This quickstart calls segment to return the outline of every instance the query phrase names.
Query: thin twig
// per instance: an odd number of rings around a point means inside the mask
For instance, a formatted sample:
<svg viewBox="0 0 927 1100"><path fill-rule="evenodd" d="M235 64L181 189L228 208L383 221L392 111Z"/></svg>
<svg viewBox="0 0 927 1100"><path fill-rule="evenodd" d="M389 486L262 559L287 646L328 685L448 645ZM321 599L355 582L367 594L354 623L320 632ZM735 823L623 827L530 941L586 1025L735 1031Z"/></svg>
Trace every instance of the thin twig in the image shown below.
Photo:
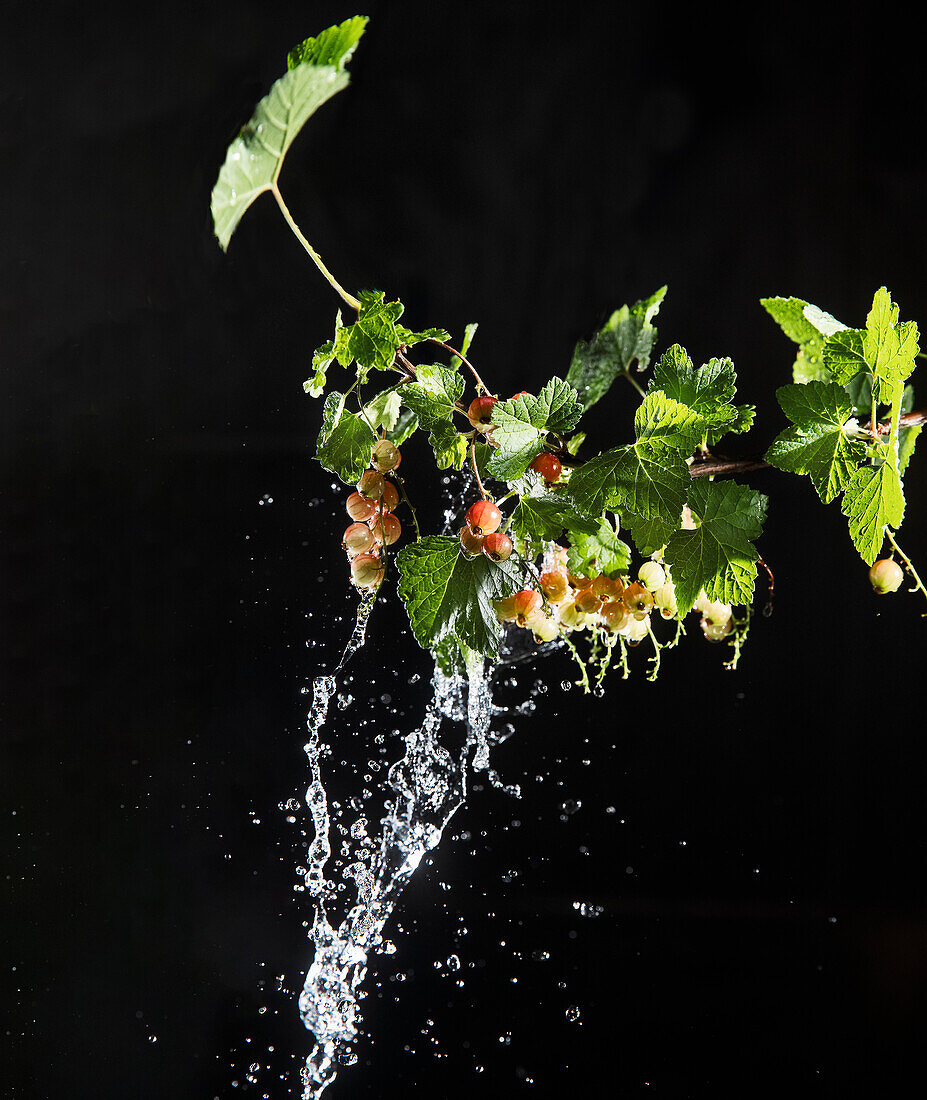
<svg viewBox="0 0 927 1100"><path fill-rule="evenodd" d="M480 389L488 395L492 395L485 385L473 366L462 353L458 351L448 344L431 336L429 339L460 359L468 368L472 374L479 389Z"/></svg>

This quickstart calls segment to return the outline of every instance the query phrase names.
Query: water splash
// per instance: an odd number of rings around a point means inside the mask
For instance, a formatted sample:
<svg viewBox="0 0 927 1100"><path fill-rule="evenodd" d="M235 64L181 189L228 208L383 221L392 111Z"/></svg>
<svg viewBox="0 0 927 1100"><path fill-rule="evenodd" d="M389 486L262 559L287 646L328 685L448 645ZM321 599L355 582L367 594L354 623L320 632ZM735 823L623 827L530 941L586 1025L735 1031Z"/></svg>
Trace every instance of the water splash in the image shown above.
<svg viewBox="0 0 927 1100"><path fill-rule="evenodd" d="M402 890L427 853L438 844L451 817L466 800L468 773L486 770L492 782L517 796L518 787L506 787L489 765L490 726L494 712L490 684L482 660L470 661L466 675L447 675L436 665L432 680L432 693L421 727L404 736L405 754L389 768L387 783L394 796L387 799L379 841L371 843L362 824L351 834L363 842L358 856L341 870L344 877L353 881L357 899L338 925L327 913L339 889L325 874L331 854L331 815L319 764L324 748L320 736L342 667L362 643L373 600L360 605L352 638L335 672L315 678L309 722L310 739L305 747L310 762L311 780L307 795L314 831L304 878L315 911L310 933L316 951L299 998L300 1015L317 1041L302 1070L303 1100L316 1100L337 1076L339 1068L357 1061L352 1047L359 1034L359 998L371 952L386 946L381 934ZM456 732L456 755L451 746Z"/></svg>

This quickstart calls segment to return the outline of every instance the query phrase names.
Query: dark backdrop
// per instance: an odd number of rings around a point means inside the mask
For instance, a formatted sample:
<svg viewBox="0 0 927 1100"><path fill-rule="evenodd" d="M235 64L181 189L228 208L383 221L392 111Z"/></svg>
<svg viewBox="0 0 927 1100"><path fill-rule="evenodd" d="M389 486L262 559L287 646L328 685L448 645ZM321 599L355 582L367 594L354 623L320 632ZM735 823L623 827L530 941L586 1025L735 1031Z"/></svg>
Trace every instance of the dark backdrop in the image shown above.
<svg viewBox="0 0 927 1100"><path fill-rule="evenodd" d="M292 999L310 955L295 883L296 830L277 805L305 790L303 686L338 656L354 606L339 553L342 496L311 460L320 407L300 392L312 349L329 335L336 305L266 196L250 210L224 257L210 234L209 194L228 143L300 39L355 12L331 3L7 6L0 45L3 657L4 993L0 1090L11 1098L285 1096L309 1043ZM641 666L602 701L559 690L573 674L565 657L516 674L515 700L540 676L550 688L494 760L524 797L477 790L403 900L394 954L375 961L359 1063L332 1088L332 1097L559 1095L593 1077L610 1096L885 1095L911 1070L922 1085L927 963L920 607L913 597L874 598L836 506L821 508L809 486L763 471L749 482L772 496L762 552L777 574L775 615L758 620L737 673L721 670L722 653L691 635L650 685ZM410 326L481 324L473 354L501 392L527 388L566 368L572 348L619 305L670 284L659 319L660 347L682 341L697 361L730 354L740 370L740 399L759 406L755 429L737 453L758 452L783 425L772 395L788 379L792 348L757 303L762 295L797 294L858 325L883 282L908 317L925 319L922 51L910 28L873 17L826 21L811 10L745 6L734 16L629 4L415 3L369 3L370 27L352 63L353 85L314 118L292 151L280 183L296 218L347 287L377 286L406 301ZM429 668L392 607L380 607L336 728L333 760L364 761L376 734L419 722ZM923 455L908 473L907 548L925 563ZM634 403L619 391L588 419L601 444L628 430ZM410 446L404 469L426 514L439 500L422 451ZM437 966L455 952L463 970Z"/></svg>

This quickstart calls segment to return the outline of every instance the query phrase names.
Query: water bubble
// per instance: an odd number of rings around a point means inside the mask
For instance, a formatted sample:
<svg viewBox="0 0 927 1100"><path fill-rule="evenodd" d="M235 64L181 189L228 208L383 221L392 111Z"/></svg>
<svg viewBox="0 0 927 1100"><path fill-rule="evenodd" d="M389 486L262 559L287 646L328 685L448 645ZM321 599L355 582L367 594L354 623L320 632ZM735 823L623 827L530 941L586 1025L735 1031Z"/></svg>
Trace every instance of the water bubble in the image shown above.
<svg viewBox="0 0 927 1100"><path fill-rule="evenodd" d="M582 804L581 800L567 799L561 805L561 810L564 815L571 815L576 813L581 808Z"/></svg>
<svg viewBox="0 0 927 1100"><path fill-rule="evenodd" d="M576 1005L569 1005L565 1011L565 1018L570 1022L576 1022L580 1020L581 1016L581 1009Z"/></svg>
<svg viewBox="0 0 927 1100"><path fill-rule="evenodd" d="M451 954L446 961L447 968L451 971L455 971L459 970L461 965L459 957L455 954Z"/></svg>

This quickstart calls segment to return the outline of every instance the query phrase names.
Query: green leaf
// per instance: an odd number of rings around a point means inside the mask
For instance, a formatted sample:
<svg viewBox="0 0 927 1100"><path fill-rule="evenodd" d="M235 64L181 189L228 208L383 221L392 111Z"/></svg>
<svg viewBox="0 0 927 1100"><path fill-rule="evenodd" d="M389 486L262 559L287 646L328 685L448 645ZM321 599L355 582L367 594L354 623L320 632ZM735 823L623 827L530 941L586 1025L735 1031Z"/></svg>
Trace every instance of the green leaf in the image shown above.
<svg viewBox="0 0 927 1100"><path fill-rule="evenodd" d="M465 387L465 381L455 369L438 365L421 365L416 368L416 380L403 384L400 388L402 403L416 413L423 428L430 429L441 421L450 422L453 416L455 403L460 399Z"/></svg>
<svg viewBox="0 0 927 1100"><path fill-rule="evenodd" d="M346 484L356 483L364 471L370 464L372 448L375 441L375 435L369 424L360 416L344 411L344 395L333 391L326 398L323 408L323 421L317 444L317 457L322 466L337 476Z"/></svg>
<svg viewBox="0 0 927 1100"><path fill-rule="evenodd" d="M463 356L467 355L473 339L478 328L478 323L474 322L470 322L465 325L464 336L459 350ZM457 367L463 364L459 356L454 356L452 362L452 366Z"/></svg>
<svg viewBox="0 0 927 1100"><path fill-rule="evenodd" d="M665 546L672 534L680 525L678 515L675 520L662 516L656 516L645 519L630 513L623 513L621 517L623 529L630 534L636 548L641 556L646 557L660 550Z"/></svg>
<svg viewBox="0 0 927 1100"><path fill-rule="evenodd" d="M691 478L683 453L662 443L644 440L636 443L615 448L595 457L571 473L569 487L578 509L585 515L598 515L607 508L618 510L624 518L629 513L644 519L662 518L675 528L678 524Z"/></svg>
<svg viewBox="0 0 927 1100"><path fill-rule="evenodd" d="M567 439L565 445L568 453L575 456L586 437L586 432L577 432Z"/></svg>
<svg viewBox="0 0 927 1100"><path fill-rule="evenodd" d="M691 608L703 587L709 599L743 605L751 603L759 555L751 542L761 534L767 502L766 497L732 481L716 482L700 477L693 485L687 502L697 526L695 530L676 530L668 541L664 556L671 569L679 612L685 615Z"/></svg>
<svg viewBox="0 0 927 1100"><path fill-rule="evenodd" d="M577 512L575 503L565 486L552 491L542 488L536 492L524 493L512 513L508 530L521 540L531 543L553 541L560 537L564 530L583 531L590 534L598 530L599 519L590 520Z"/></svg>
<svg viewBox="0 0 927 1100"><path fill-rule="evenodd" d="M397 332L403 345L407 347L429 340L434 340L445 342L450 339L450 335L446 330L439 328L430 328L420 332L414 332L398 325Z"/></svg>
<svg viewBox="0 0 927 1100"><path fill-rule="evenodd" d="M353 53L368 21L368 17L356 16L340 24L328 28L315 37L308 38L289 52L287 59L287 66L290 71L303 63L319 66L331 66L339 70L343 69Z"/></svg>
<svg viewBox="0 0 927 1100"><path fill-rule="evenodd" d="M916 322L898 322L899 308L892 302L887 288L883 287L875 292L863 339L863 351L865 359L873 374L880 384L879 399L882 403L890 403L892 390L896 383L902 382L913 372L918 351L918 330Z"/></svg>
<svg viewBox="0 0 927 1100"><path fill-rule="evenodd" d="M850 535L865 564L870 565L876 560L883 544L886 524L896 529L900 526L904 516L905 502L899 474L890 462L884 462L879 465L861 467L854 475L844 494L841 511L848 517Z"/></svg>
<svg viewBox="0 0 927 1100"><path fill-rule="evenodd" d="M683 452L688 457L702 439L704 421L697 412L671 397L667 397L661 390L654 390L646 394L635 414L635 433L638 440L661 444Z"/></svg>
<svg viewBox="0 0 927 1100"><path fill-rule="evenodd" d="M823 359L824 337L846 327L829 314L797 298L774 297L761 299L761 303L789 337L800 345L796 360L793 365L793 379L796 384L815 380L829 381L830 375Z"/></svg>
<svg viewBox="0 0 927 1100"><path fill-rule="evenodd" d="M637 302L631 308L626 305L612 314L608 321L591 341L577 343L566 379L577 391L579 401L586 410L604 396L617 376L630 370L631 364L636 361L641 372L647 368L658 331L650 322L657 313L667 290L665 286L648 298Z"/></svg>
<svg viewBox="0 0 927 1100"><path fill-rule="evenodd" d="M613 526L603 518L594 533L571 532L571 545L568 555L567 561L570 572L585 576L595 576L601 573L613 575L627 571L630 564L630 549L624 541L619 539Z"/></svg>
<svg viewBox="0 0 927 1100"><path fill-rule="evenodd" d="M657 364L647 393L658 390L696 412L703 423L700 432L710 446L714 445L727 431L743 432L749 429L753 418L753 409L749 406L736 406L731 402L736 392L736 375L732 361L728 358L714 359L696 369L684 348L677 344L668 349Z"/></svg>
<svg viewBox="0 0 927 1100"><path fill-rule="evenodd" d="M823 356L825 365L833 379L842 385L846 384L860 372L869 370L864 351L864 338L865 334L862 330L846 328L828 337L824 340Z"/></svg>
<svg viewBox="0 0 927 1100"><path fill-rule="evenodd" d="M325 102L348 85L349 77L343 66L350 56L367 22L357 17L325 32L313 41L325 40L314 55L311 48L309 54L327 60L297 65L274 83L269 92L257 105L250 120L230 144L211 197L211 209L215 233L223 250L227 250L231 237L245 212L258 196L274 187L288 149L309 117ZM338 57L338 48L345 51Z"/></svg>
<svg viewBox="0 0 927 1100"><path fill-rule="evenodd" d="M326 375L328 369L335 358L334 349L338 337L339 331L343 326L341 309L336 313L335 326L334 340L327 341L314 352L312 362L313 378L306 380L303 385L304 391L314 397L319 397L322 393L326 384Z"/></svg>
<svg viewBox="0 0 927 1100"><path fill-rule="evenodd" d="M348 367L356 360L359 368L357 374L359 382L363 385L370 369L388 369L393 362L396 352L403 342L395 324L405 309L400 301L387 302L383 291L361 290L358 296L361 303L356 323L337 330L334 346L335 356L343 367Z"/></svg>
<svg viewBox="0 0 927 1100"><path fill-rule="evenodd" d="M381 392L364 405L364 417L375 432L381 428L388 433L394 432L399 419L401 404L399 388L395 386Z"/></svg>
<svg viewBox="0 0 927 1100"><path fill-rule="evenodd" d="M464 556L456 537L429 536L401 549L396 559L400 576L399 593L405 603L414 636L422 647L433 651L447 644L448 638L455 638L482 656L494 659L498 656L498 643L501 626L494 612L493 602L517 591L522 587L521 569L516 561L494 562L484 555L471 558Z"/></svg>
<svg viewBox="0 0 927 1100"><path fill-rule="evenodd" d="M466 437L457 431L449 421L440 420L435 422L429 434L429 442L434 449L436 464L439 469L453 468L459 471L463 467L467 454L468 445Z"/></svg>
<svg viewBox="0 0 927 1100"><path fill-rule="evenodd" d="M922 429L923 425L918 424L911 427L900 428L899 435L898 469L900 475L903 475L913 453L917 439ZM912 385L904 387L901 414L910 413L914 406L914 393Z"/></svg>
<svg viewBox="0 0 927 1100"><path fill-rule="evenodd" d="M525 395L496 403L492 410L492 421L495 426L492 432L493 453L487 465L488 473L502 481L512 481L520 478L541 449L545 432L564 433L574 428L583 411L573 387L555 376L545 385L537 396Z"/></svg>
<svg viewBox="0 0 927 1100"><path fill-rule="evenodd" d="M777 398L781 407L794 425L775 438L765 457L770 464L785 471L809 475L815 489L823 502L827 504L844 490L867 452L864 443L847 435L844 426L854 415L853 401L838 383L814 381L803 385L792 384L777 389Z"/></svg>
<svg viewBox="0 0 927 1100"><path fill-rule="evenodd" d="M398 416L394 427L386 432L386 437L397 446L401 446L419 427L418 418L410 409L402 409Z"/></svg>

